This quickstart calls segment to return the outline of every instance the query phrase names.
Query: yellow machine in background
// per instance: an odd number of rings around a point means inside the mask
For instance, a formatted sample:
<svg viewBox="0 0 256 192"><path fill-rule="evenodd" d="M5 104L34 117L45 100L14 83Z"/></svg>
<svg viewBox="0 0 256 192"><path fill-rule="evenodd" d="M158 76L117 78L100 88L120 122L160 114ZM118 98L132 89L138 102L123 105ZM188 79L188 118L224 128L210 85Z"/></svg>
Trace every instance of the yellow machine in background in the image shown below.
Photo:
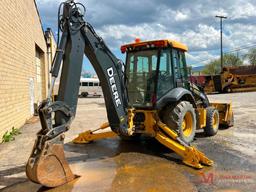
<svg viewBox="0 0 256 192"><path fill-rule="evenodd" d="M224 67L223 70L223 74L221 75L222 85L222 92L224 92L229 93L234 91L235 92L255 91L256 89L256 66L240 66L236 67Z"/></svg>
<svg viewBox="0 0 256 192"><path fill-rule="evenodd" d="M203 87L205 92L208 93L213 93L217 92L222 93L241 92L254 91L256 90L256 66L238 66L234 67L223 67L222 73L221 74L211 75L202 75L194 76L190 77L191 81L194 82Z"/></svg>

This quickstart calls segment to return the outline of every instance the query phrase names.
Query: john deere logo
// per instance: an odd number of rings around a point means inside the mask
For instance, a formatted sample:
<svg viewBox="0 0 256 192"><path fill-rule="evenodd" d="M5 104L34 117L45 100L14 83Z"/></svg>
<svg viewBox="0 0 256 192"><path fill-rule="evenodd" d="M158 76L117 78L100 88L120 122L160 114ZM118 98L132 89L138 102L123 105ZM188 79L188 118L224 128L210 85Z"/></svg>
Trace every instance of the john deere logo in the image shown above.
<svg viewBox="0 0 256 192"><path fill-rule="evenodd" d="M121 105L121 101L119 96L116 84L114 77L114 72L112 67L107 69L107 73L109 77L109 83L110 83L113 96L114 99L117 107L120 105Z"/></svg>

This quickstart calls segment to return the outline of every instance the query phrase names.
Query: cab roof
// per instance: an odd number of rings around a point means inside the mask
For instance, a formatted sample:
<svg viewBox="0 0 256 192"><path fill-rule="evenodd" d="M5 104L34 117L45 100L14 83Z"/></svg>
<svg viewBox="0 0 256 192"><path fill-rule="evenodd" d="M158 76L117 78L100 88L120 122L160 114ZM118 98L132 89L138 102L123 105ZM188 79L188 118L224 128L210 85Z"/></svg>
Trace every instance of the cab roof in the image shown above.
<svg viewBox="0 0 256 192"><path fill-rule="evenodd" d="M158 40L145 41L141 41L138 39L136 39L134 43L126 44L121 46L121 52L124 53L127 51L137 49L135 48L144 47L152 48L157 47L169 47L169 46L174 48L179 49L183 51L188 51L188 47L185 45L179 42L172 40L168 39Z"/></svg>

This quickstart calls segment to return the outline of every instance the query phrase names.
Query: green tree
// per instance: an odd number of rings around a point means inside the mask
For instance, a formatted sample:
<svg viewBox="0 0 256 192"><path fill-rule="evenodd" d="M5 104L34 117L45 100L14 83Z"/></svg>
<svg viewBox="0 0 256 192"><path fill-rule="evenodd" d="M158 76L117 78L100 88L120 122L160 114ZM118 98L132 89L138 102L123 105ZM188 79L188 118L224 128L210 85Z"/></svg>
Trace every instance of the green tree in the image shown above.
<svg viewBox="0 0 256 192"><path fill-rule="evenodd" d="M252 65L256 65L256 48L252 48L252 50L251 48L247 54L245 54L244 58L249 60L249 63Z"/></svg>
<svg viewBox="0 0 256 192"><path fill-rule="evenodd" d="M207 64L202 72L205 74L213 75L215 74L219 74L221 71L221 63L220 58L218 59L216 59ZM223 65L226 66L239 66L243 64L243 61L239 58L236 56L232 54L225 54L223 57Z"/></svg>
<svg viewBox="0 0 256 192"><path fill-rule="evenodd" d="M220 71L221 66L220 68L220 64L219 60L214 60L212 61L206 65L202 72L203 72L203 74L213 75L216 74L220 73L221 69Z"/></svg>

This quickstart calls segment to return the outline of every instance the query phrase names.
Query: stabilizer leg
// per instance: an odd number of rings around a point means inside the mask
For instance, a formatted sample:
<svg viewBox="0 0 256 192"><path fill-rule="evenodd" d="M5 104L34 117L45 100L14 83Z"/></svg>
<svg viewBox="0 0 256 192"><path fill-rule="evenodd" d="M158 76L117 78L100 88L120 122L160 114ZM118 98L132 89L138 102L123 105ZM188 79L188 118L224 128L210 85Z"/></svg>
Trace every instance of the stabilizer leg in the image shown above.
<svg viewBox="0 0 256 192"><path fill-rule="evenodd" d="M203 168L202 164L205 165L209 166L213 165L213 161L206 157L206 155L194 147L186 144L179 139L177 134L173 131L166 125L160 121L158 121L158 127L161 129L157 131L156 136L155 138L162 144L169 148L175 152L183 158L183 163L192 167L200 169Z"/></svg>
<svg viewBox="0 0 256 192"><path fill-rule="evenodd" d="M73 143L78 144L84 144L89 143L95 140L110 138L117 137L117 134L112 131L98 133L94 133L100 130L103 130L109 127L109 123L105 123L101 125L100 128L93 130L89 130L79 134L79 136L73 140Z"/></svg>

